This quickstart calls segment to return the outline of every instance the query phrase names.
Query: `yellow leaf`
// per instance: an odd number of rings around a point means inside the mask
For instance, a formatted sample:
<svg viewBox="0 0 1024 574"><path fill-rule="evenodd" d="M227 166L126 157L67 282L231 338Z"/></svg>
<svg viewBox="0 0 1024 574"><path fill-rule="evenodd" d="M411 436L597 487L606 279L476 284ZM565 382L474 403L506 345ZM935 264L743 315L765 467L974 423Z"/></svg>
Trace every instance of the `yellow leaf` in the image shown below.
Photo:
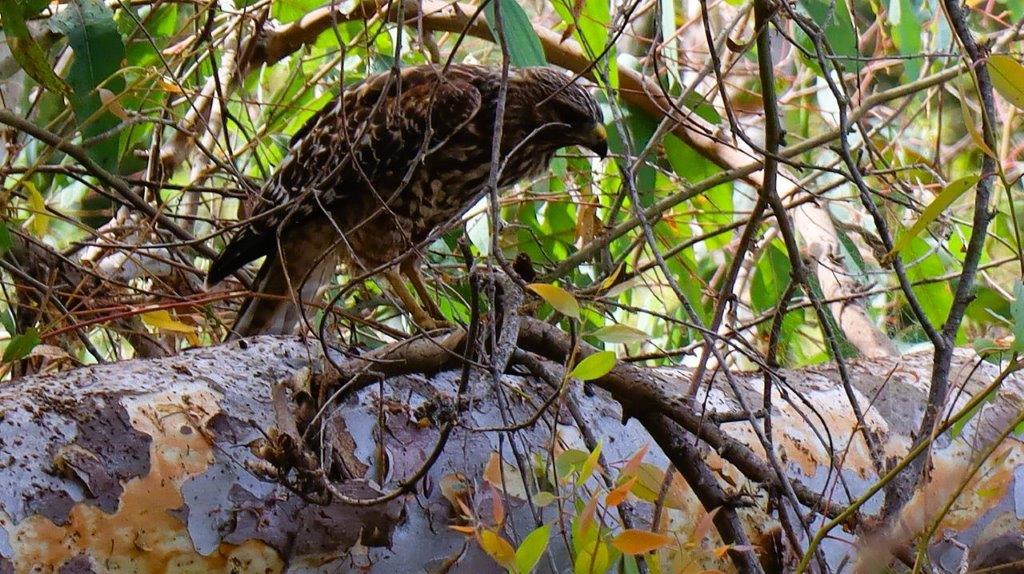
<svg viewBox="0 0 1024 574"><path fill-rule="evenodd" d="M180 94L185 93L178 84L168 80L164 78L160 78L158 82L159 86L166 92L176 94Z"/></svg>
<svg viewBox="0 0 1024 574"><path fill-rule="evenodd" d="M141 314L141 318L143 323L159 331L164 331L182 333L195 333L195 327L183 323L172 317L170 313L166 310L161 309L147 312Z"/></svg>
<svg viewBox="0 0 1024 574"><path fill-rule="evenodd" d="M573 295L556 285L539 283L534 283L526 286L532 291L542 298L556 310L567 316L578 319L579 317L579 306L577 301Z"/></svg>
<svg viewBox="0 0 1024 574"><path fill-rule="evenodd" d="M608 545L598 540L594 540L592 543L582 549L576 557L573 570L574 574L592 574L603 573L607 571L610 559L609 556Z"/></svg>
<svg viewBox="0 0 1024 574"><path fill-rule="evenodd" d="M661 498L660 494L665 477L665 471L650 463L639 463L636 472L639 481L634 487L632 493L640 499L649 502L655 502ZM682 487L683 482L678 474L673 474L672 482L664 499L664 505L669 508L680 509L687 508L686 492Z"/></svg>
<svg viewBox="0 0 1024 574"><path fill-rule="evenodd" d="M639 478L634 476L610 491L606 497L606 505L611 506L617 506L624 501Z"/></svg>
<svg viewBox="0 0 1024 574"><path fill-rule="evenodd" d="M42 237L46 232L49 226L50 218L46 211L46 206L44 198L33 183L29 181L22 181L21 184L25 189L27 193L27 200L30 216L26 221L24 225L26 229L36 237Z"/></svg>
<svg viewBox="0 0 1024 574"><path fill-rule="evenodd" d="M635 555L642 554L668 546L674 543L674 539L668 536L658 533L642 530L631 529L623 532L614 538L611 542L613 546L625 554Z"/></svg>
<svg viewBox="0 0 1024 574"><path fill-rule="evenodd" d="M526 501L526 486L518 469L512 465L504 462L496 452L492 452L484 470L483 476L484 480L496 489L508 495Z"/></svg>
<svg viewBox="0 0 1024 574"><path fill-rule="evenodd" d="M594 450L589 454L582 467L579 476L577 477L576 484L581 485L585 483L590 477L597 466L603 445L600 439L595 446Z"/></svg>
<svg viewBox="0 0 1024 574"><path fill-rule="evenodd" d="M121 104L116 94L110 90L105 88L98 88L97 91L102 104L107 109L114 115L120 119L126 121L130 119L130 116Z"/></svg>
<svg viewBox="0 0 1024 574"><path fill-rule="evenodd" d="M920 217L911 228L902 234L894 245L892 250L883 257L881 264L887 264L930 224L967 191L975 186L979 180L979 176L966 176L950 183L923 210Z"/></svg>
<svg viewBox="0 0 1024 574"><path fill-rule="evenodd" d="M625 343L642 342L650 339L650 335L644 331L625 325L616 324L599 328L591 334L605 343Z"/></svg>
<svg viewBox="0 0 1024 574"><path fill-rule="evenodd" d="M612 274L607 277L602 283L600 289L603 291L610 289L615 286L618 279L622 272L625 267L625 262L616 267Z"/></svg>
<svg viewBox="0 0 1024 574"><path fill-rule="evenodd" d="M1020 109L1024 109L1024 67L1011 56L1000 54L995 54L988 57L987 68L991 77L993 86L1000 95L1010 103Z"/></svg>
<svg viewBox="0 0 1024 574"><path fill-rule="evenodd" d="M496 533L490 530L483 530L476 536L483 550L497 562L501 566L508 569L512 569L515 564L515 551L511 544Z"/></svg>
<svg viewBox="0 0 1024 574"><path fill-rule="evenodd" d="M954 83L959 97L958 99L964 123L967 130L971 138L981 151L993 159L997 159L995 152L986 144L982 135L975 124L975 120L966 102L967 100L966 94L959 84Z"/></svg>

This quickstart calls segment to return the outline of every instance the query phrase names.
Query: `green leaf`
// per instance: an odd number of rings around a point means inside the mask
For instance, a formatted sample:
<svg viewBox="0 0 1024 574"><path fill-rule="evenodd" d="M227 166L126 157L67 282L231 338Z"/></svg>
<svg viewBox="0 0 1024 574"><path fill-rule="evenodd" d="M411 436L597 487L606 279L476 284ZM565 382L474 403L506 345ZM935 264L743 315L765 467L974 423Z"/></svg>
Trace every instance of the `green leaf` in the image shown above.
<svg viewBox="0 0 1024 574"><path fill-rule="evenodd" d="M1012 331L1015 338L1012 348L1016 352L1024 351L1024 284L1018 279L1014 285L1014 300L1010 305L1010 313L1012 321Z"/></svg>
<svg viewBox="0 0 1024 574"><path fill-rule="evenodd" d="M41 342L37 329L33 327L26 330L26 332L12 337L6 347L3 354L2 359L3 363L8 363L19 360L25 357Z"/></svg>
<svg viewBox="0 0 1024 574"><path fill-rule="evenodd" d="M987 69L990 75L993 86L1000 95L1010 103L1020 109L1024 109L1024 67L1011 56L1000 54L994 54L989 57L987 63Z"/></svg>
<svg viewBox="0 0 1024 574"><path fill-rule="evenodd" d="M602 441L599 439L593 450L588 455L584 462L576 481L577 486L583 485L591 476L596 468L602 451L603 445Z"/></svg>
<svg viewBox="0 0 1024 574"><path fill-rule="evenodd" d="M49 5L51 0L22 0L22 13L25 18L29 18L38 14Z"/></svg>
<svg viewBox="0 0 1024 574"><path fill-rule="evenodd" d="M556 501L557 497L551 492L545 491L540 491L533 496L533 502L536 507L544 507L549 505Z"/></svg>
<svg viewBox="0 0 1024 574"><path fill-rule="evenodd" d="M16 329L13 316L12 315L10 309L5 309L0 315L0 324L2 324L8 334L13 334Z"/></svg>
<svg viewBox="0 0 1024 574"><path fill-rule="evenodd" d="M274 18L283 23L287 23L301 18L314 9L318 8L324 4L323 0L275 0L273 3L272 14Z"/></svg>
<svg viewBox="0 0 1024 574"><path fill-rule="evenodd" d="M595 541L584 546L577 556L574 562L574 574L591 574L604 573L608 569L609 563L609 558L608 545L596 539Z"/></svg>
<svg viewBox="0 0 1024 574"><path fill-rule="evenodd" d="M839 353L845 358L849 358L857 356L858 352L856 348L848 339L840 328L829 306L823 305L822 310L825 320L829 327L829 331L836 336ZM807 276L808 285L814 296L820 300L826 299L821 288L821 285L817 275L812 273ZM831 347L825 343L828 354L831 358L832 354Z"/></svg>
<svg viewBox="0 0 1024 574"><path fill-rule="evenodd" d="M100 0L70 0L61 14L50 21L53 29L67 36L75 57L66 78L72 90L70 100L84 137L88 138L103 134L118 126L122 121L104 107L98 91L100 87L110 91L115 98L125 90L124 78L115 75L126 55L125 47L114 20L112 11ZM119 147L119 137L107 137L89 146L90 156L101 165L111 171L116 171Z"/></svg>
<svg viewBox="0 0 1024 574"><path fill-rule="evenodd" d="M687 144L674 135L670 134L664 138L663 143L667 159L674 172L688 182L693 183L703 180L716 174L722 170Z"/></svg>
<svg viewBox="0 0 1024 574"><path fill-rule="evenodd" d="M778 303L791 279L792 267L789 259L779 241L777 240L769 244L758 261L752 279L750 293L752 307L757 311L766 311L774 308Z"/></svg>
<svg viewBox="0 0 1024 574"><path fill-rule="evenodd" d="M502 26L511 64L517 67L542 66L547 63L541 44L530 19L516 0L490 0L484 10L486 21L496 41L501 40L497 31L495 21L495 6L500 2L500 10Z"/></svg>
<svg viewBox="0 0 1024 574"><path fill-rule="evenodd" d="M625 343L642 342L650 339L649 334L639 329L621 324L615 324L600 328L593 332L592 335L602 341L608 343Z"/></svg>
<svg viewBox="0 0 1024 574"><path fill-rule="evenodd" d="M582 381L587 381L597 379L604 376L614 368L616 361L616 354L612 351L600 351L585 358L577 364L570 374L570 377L576 378Z"/></svg>
<svg viewBox="0 0 1024 574"><path fill-rule="evenodd" d="M567 316L578 319L579 317L579 306L574 296L560 287L551 284L535 283L527 285L527 288L537 294L556 310Z"/></svg>
<svg viewBox="0 0 1024 574"><path fill-rule="evenodd" d="M29 76L41 85L56 93L66 93L68 89L67 85L55 74L44 50L32 36L24 20L26 14L30 15L38 10L32 10L32 6L25 6L14 0L0 0L0 16L2 20L4 33L12 56L25 72Z"/></svg>
<svg viewBox="0 0 1024 574"><path fill-rule="evenodd" d="M882 264L888 264L896 254L902 252L910 243L917 236L942 213L968 190L974 187L979 180L979 176L968 176L956 180L948 184L939 195L926 206L920 217L909 230L903 233L896 242L892 250L883 257Z"/></svg>
<svg viewBox="0 0 1024 574"><path fill-rule="evenodd" d="M0 256L2 256L9 251L13 244L12 238L6 222L0 221Z"/></svg>
<svg viewBox="0 0 1024 574"><path fill-rule="evenodd" d="M610 4L609 0L553 0L552 5L565 23L572 29L586 56L593 59L604 52L609 40L611 19ZM611 87L617 86L617 66L611 65L608 70L613 76L609 78ZM613 47L607 51L607 58L613 65L616 60Z"/></svg>
<svg viewBox="0 0 1024 574"><path fill-rule="evenodd" d="M846 0L800 0L799 4L807 11L815 22L822 26L826 37L832 49L837 56L843 56L854 57L858 55L857 34L852 21ZM839 63L845 66L849 63L840 59Z"/></svg>
<svg viewBox="0 0 1024 574"><path fill-rule="evenodd" d="M940 325L945 321L952 303L953 297L949 281L928 281L946 274L947 268L942 259L930 246L927 242L920 238L914 238L905 250L906 254L907 276L914 285L913 290L921 304L926 315L935 325Z"/></svg>
<svg viewBox="0 0 1024 574"><path fill-rule="evenodd" d="M954 439L960 435L968 422L978 413L985 404L993 400L997 396L998 387L995 387L979 402L955 421L950 428L950 436Z"/></svg>
<svg viewBox="0 0 1024 574"><path fill-rule="evenodd" d="M533 571L547 547L549 542L551 528L550 525L542 525L534 530L524 539L515 553L515 563L517 570L521 574L528 574Z"/></svg>
<svg viewBox="0 0 1024 574"><path fill-rule="evenodd" d="M893 42L902 54L910 58L903 60L905 80L915 80L919 75L922 65L921 55L922 47L922 32L918 14L911 4L910 0L890 0L888 14L888 19L892 27Z"/></svg>
<svg viewBox="0 0 1024 574"><path fill-rule="evenodd" d="M581 467L589 456L588 452L577 449L569 449L560 454L556 457L555 465L556 472L559 477L566 477L573 471Z"/></svg>

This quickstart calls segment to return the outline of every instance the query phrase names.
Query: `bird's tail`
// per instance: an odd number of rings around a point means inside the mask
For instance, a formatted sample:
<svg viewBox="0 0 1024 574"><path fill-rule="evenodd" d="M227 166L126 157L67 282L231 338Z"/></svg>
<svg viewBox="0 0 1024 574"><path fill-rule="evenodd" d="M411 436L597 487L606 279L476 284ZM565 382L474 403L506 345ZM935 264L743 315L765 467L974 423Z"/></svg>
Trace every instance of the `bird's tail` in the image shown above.
<svg viewBox="0 0 1024 574"><path fill-rule="evenodd" d="M286 335L294 334L303 317L311 320L315 313L314 308L308 304L315 302L320 289L329 282L337 264L336 253L311 250L301 250L296 253L285 253L284 257L276 251L268 255L254 280L252 290L256 295L245 300L240 308L227 340L263 334Z"/></svg>

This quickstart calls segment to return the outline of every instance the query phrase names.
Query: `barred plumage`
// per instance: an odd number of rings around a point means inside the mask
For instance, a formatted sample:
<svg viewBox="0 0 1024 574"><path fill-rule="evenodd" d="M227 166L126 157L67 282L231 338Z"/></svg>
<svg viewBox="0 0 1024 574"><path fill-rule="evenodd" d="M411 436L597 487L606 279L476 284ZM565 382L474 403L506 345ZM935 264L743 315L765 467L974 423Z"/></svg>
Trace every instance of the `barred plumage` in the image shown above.
<svg viewBox="0 0 1024 574"><path fill-rule="evenodd" d="M252 260L266 256L253 289L265 297L245 302L233 330L239 336L263 333L290 333L299 321L299 310L292 299L310 300L333 273L339 260L355 273L393 265L469 207L484 193L491 167L492 143L501 74L496 68L458 64L445 68L429 65L406 68L400 74L380 73L349 89L320 110L294 135L287 157L267 183L250 211L254 217L240 230L211 266L206 283L214 285ZM603 156L607 150L600 109L592 97L564 73L551 67L515 69L509 72L501 149L502 167L499 188L542 173L558 148L575 145L585 146ZM411 303L406 294L399 293L405 303Z"/></svg>

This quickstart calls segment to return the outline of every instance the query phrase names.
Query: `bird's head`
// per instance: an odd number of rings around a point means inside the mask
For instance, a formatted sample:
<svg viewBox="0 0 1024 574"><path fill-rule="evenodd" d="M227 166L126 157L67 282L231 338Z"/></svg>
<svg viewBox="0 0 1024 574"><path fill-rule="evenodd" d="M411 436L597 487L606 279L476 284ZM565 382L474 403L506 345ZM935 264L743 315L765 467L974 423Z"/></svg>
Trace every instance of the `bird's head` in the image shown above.
<svg viewBox="0 0 1024 574"><path fill-rule="evenodd" d="M601 109L589 91L565 72L551 67L532 67L518 70L516 74L524 93L523 104L527 109L522 111L532 118L533 129L539 131L535 136L555 148L580 146L590 150L602 158L606 157L608 150L608 142Z"/></svg>

